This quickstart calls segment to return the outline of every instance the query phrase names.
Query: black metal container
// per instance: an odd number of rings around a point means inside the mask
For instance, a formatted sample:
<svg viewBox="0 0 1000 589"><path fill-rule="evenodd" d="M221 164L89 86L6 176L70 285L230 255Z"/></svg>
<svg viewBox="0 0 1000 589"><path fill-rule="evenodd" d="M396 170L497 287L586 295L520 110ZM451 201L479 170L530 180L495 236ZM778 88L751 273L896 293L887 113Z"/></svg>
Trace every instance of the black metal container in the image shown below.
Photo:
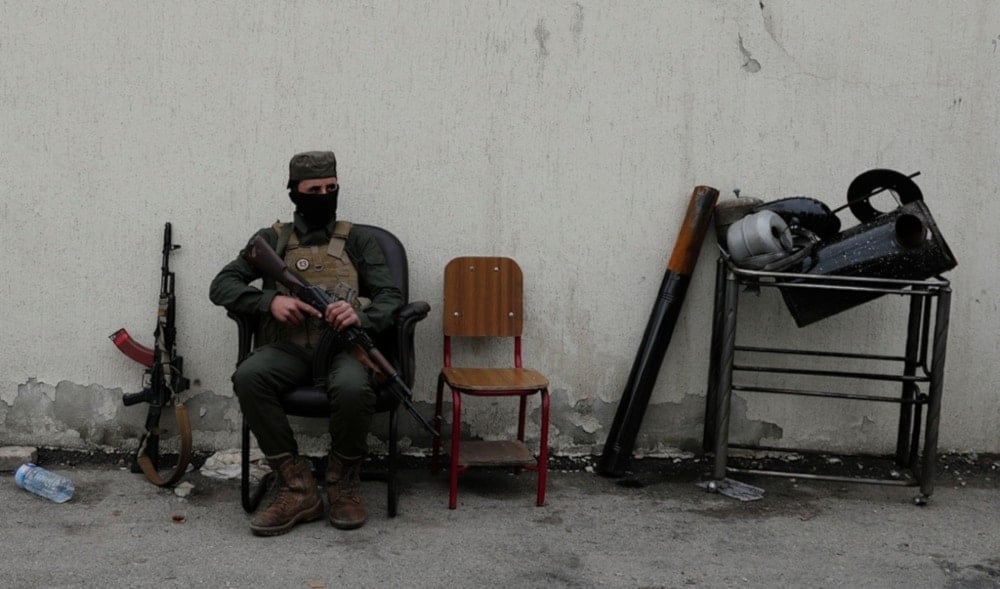
<svg viewBox="0 0 1000 589"><path fill-rule="evenodd" d="M798 196L771 201L757 206L753 211L769 210L778 214L789 226L808 230L814 233L821 239L829 239L835 237L840 230L841 224L840 220L827 205L816 199L803 196Z"/></svg>
<svg viewBox="0 0 1000 589"><path fill-rule="evenodd" d="M810 256L802 260L797 266L785 269L787 273L913 280L924 280L955 267L957 262L923 201L919 200L902 205L892 212L883 214L866 223L851 228L817 245ZM779 287L785 303L799 328L882 296L880 292ZM805 281L809 279L789 279L781 282L793 283Z"/></svg>

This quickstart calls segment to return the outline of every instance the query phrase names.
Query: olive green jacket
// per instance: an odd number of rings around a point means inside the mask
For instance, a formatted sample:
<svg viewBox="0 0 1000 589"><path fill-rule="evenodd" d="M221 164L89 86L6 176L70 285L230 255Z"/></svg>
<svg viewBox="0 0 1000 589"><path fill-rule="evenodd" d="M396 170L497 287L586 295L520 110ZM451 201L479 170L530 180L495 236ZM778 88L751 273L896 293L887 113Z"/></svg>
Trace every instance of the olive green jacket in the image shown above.
<svg viewBox="0 0 1000 589"><path fill-rule="evenodd" d="M362 228L353 227L346 241L345 250L358 272L359 285L359 295L371 299L372 303L358 313L362 327L372 335L381 333L393 324L396 312L404 303L402 293L394 283L383 253L376 240ZM209 299L215 304L222 306L231 312L250 315L255 314L270 316L270 304L278 293L274 281L262 276L258 270L238 255L218 273L210 285ZM300 242L305 245L326 245L332 234L334 221L324 229L308 232L304 221L296 213L294 223L294 230ZM273 226L259 230L254 236L262 236L272 247L276 247L278 236ZM260 289L250 284L250 282L263 278Z"/></svg>

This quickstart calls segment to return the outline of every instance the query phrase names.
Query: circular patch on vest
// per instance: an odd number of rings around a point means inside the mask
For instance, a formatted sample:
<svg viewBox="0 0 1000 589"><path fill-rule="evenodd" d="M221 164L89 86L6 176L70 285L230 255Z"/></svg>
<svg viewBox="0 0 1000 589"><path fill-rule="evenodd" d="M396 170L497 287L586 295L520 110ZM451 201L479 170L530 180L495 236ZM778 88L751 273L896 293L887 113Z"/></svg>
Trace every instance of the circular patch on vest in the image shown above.
<svg viewBox="0 0 1000 589"><path fill-rule="evenodd" d="M310 265L310 261L305 258L299 258L295 263L296 268L300 271L304 271L308 269Z"/></svg>

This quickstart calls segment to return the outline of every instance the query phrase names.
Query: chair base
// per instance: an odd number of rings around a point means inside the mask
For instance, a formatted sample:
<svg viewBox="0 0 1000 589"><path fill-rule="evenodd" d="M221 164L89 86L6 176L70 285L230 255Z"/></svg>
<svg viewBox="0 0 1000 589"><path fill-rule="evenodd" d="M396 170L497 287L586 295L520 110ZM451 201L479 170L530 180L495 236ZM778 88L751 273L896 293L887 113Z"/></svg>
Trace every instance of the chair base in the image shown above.
<svg viewBox="0 0 1000 589"><path fill-rule="evenodd" d="M517 440L509 440L505 441L466 441L462 443L457 463L460 468L472 466L515 466L528 467L536 465L537 461L524 442Z"/></svg>
<svg viewBox="0 0 1000 589"><path fill-rule="evenodd" d="M512 466L518 474L522 470L535 470L537 474L536 506L544 506L547 481L549 412L550 408L548 388L524 391L471 391L450 387L452 392L452 426L449 461L449 509L457 509L458 477L467 468L478 466ZM517 440L489 441L461 441L461 427L462 393L478 396L506 396L519 398L518 422ZM525 443L526 397L537 393L540 397L541 407L539 454L537 458L532 454ZM442 414L442 398L445 381L442 375L438 383L435 418L435 425L440 433L443 423ZM439 472L442 441L440 435L433 439L431 472Z"/></svg>

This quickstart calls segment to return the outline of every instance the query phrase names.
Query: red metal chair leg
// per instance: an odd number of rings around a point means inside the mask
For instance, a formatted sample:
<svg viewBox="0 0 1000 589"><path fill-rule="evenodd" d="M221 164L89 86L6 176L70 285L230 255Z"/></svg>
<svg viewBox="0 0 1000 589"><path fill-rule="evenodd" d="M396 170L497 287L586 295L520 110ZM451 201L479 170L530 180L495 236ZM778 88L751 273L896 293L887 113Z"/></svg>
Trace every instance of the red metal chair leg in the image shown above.
<svg viewBox="0 0 1000 589"><path fill-rule="evenodd" d="M453 410L452 425L451 450L449 474L449 509L457 509L457 503L459 464L461 417L461 401L460 394L457 390L452 389Z"/></svg>
<svg viewBox="0 0 1000 589"><path fill-rule="evenodd" d="M522 442L525 440L525 428L526 414L527 394L520 394L518 429L517 439Z"/></svg>
<svg viewBox="0 0 1000 589"><path fill-rule="evenodd" d="M548 389L541 390L541 420L540 443L540 453L538 463L537 499L536 506L544 506L547 480L548 449L549 410L550 406Z"/></svg>
<svg viewBox="0 0 1000 589"><path fill-rule="evenodd" d="M518 424L517 439L523 443L525 440L525 428L526 416L527 394L523 393L519 395L519 409ZM515 475L519 476L524 470L524 468L518 465L514 470Z"/></svg>

